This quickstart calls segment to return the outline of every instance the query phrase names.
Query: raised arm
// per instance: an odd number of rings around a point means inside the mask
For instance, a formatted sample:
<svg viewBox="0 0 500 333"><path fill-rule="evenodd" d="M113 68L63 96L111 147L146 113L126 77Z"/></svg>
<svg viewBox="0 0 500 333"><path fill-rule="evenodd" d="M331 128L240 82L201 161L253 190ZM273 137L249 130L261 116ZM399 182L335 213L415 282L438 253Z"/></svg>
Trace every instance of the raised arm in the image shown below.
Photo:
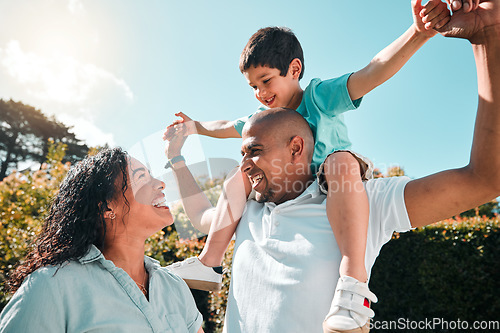
<svg viewBox="0 0 500 333"><path fill-rule="evenodd" d="M447 5L439 0L431 0L424 6L421 5L422 0L412 0L412 7L414 22L406 32L375 56L367 66L351 75L347 85L351 100L356 100L362 97L369 92L395 75L418 50L431 38L438 33L432 28L439 28L448 23L450 16Z"/></svg>
<svg viewBox="0 0 500 333"><path fill-rule="evenodd" d="M186 135L197 134L215 138L239 138L241 137L234 127L234 121L222 120L208 121L202 122L198 121L194 121L189 117L180 111L179 113L174 114L182 119L176 120L166 128L166 134L169 135L175 132L175 126L183 123L188 125Z"/></svg>
<svg viewBox="0 0 500 333"><path fill-rule="evenodd" d="M173 163L172 167L178 186L183 206L185 211L194 227L199 230L208 234L211 228L213 232L223 229L238 222L242 215L246 203L246 199L251 191L251 186L247 177L237 168L229 175L224 182L222 192L216 207L214 208L197 183L183 160ZM186 134L189 124L185 123L177 124L175 132L167 130L164 135L164 139L169 141L166 151L166 155L169 160L181 154L181 150L187 136ZM232 232L228 237L232 236Z"/></svg>
<svg viewBox="0 0 500 333"><path fill-rule="evenodd" d="M186 213L194 227L202 232L208 234L215 210L210 202L196 182L193 176L186 165L184 161L179 161L171 165L177 183L180 194L183 207ZM181 155L181 149L187 137L187 126L184 124L179 124L174 128L167 127L163 139L169 141L165 152L168 159L170 160L175 157Z"/></svg>
<svg viewBox="0 0 500 333"><path fill-rule="evenodd" d="M449 24L443 27L442 34L448 37L456 37L468 39L472 44L477 70L479 100L474 133L473 142L469 164L464 168L446 171L409 182L405 190L405 200L407 209L412 226L416 227L426 225L447 218L491 200L500 195L500 38L500 0L481 1L476 9L467 13L461 10L454 13Z"/></svg>
<svg viewBox="0 0 500 333"><path fill-rule="evenodd" d="M234 127L233 121L223 120L217 120L215 121L195 122L198 134L216 138L241 138L240 134L236 130Z"/></svg>

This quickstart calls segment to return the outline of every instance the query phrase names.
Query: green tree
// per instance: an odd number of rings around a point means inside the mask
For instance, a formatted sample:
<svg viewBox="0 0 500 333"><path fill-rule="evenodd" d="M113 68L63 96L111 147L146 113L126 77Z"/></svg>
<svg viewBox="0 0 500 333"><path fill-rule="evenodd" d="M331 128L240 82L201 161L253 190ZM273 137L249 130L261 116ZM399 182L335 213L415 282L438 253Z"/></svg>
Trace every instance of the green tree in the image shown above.
<svg viewBox="0 0 500 333"><path fill-rule="evenodd" d="M23 103L11 101L0 100L0 179L4 178L8 172L18 167L19 162L24 161L31 161L41 163L44 161L49 149L48 139L52 138L56 142L63 142L66 146L66 152L63 162L80 160L86 155L89 149L86 145L76 138L74 134L70 132L71 128L62 123L57 121L54 117L47 117L41 111Z"/></svg>
<svg viewBox="0 0 500 333"><path fill-rule="evenodd" d="M26 254L31 243L40 229L47 212L50 200L56 193L62 180L69 169L70 163L62 163L66 148L66 144L50 142L48 146L47 162L43 164L40 170L33 172L14 172L0 181L0 259L0 309L4 306L8 299L5 283L9 273Z"/></svg>

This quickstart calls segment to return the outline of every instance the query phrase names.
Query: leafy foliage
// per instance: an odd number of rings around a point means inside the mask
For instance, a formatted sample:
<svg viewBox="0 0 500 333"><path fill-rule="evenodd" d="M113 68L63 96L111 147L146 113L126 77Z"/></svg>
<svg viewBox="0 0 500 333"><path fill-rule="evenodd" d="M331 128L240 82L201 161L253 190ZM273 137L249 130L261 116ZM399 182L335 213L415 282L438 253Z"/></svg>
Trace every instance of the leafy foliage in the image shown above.
<svg viewBox="0 0 500 333"><path fill-rule="evenodd" d="M499 207L497 199L495 199L478 207L471 209L460 214L461 217L478 217L478 216L491 218L496 217L498 213Z"/></svg>
<svg viewBox="0 0 500 333"><path fill-rule="evenodd" d="M404 176L405 174L404 170L402 167L398 166L393 166L387 169L387 177L395 177Z"/></svg>
<svg viewBox="0 0 500 333"><path fill-rule="evenodd" d="M4 178L8 172L18 167L19 162L29 161L42 163L44 161L49 149L48 141L51 137L53 141L66 144L66 152L63 162L73 162L79 160L85 156L89 149L87 146L79 141L66 125L57 121L54 117L48 118L40 111L31 106L10 100L6 101L0 99L0 157L1 161L0 172L0 179Z"/></svg>
<svg viewBox="0 0 500 333"><path fill-rule="evenodd" d="M0 183L0 258L4 258L0 262L0 307L4 305L7 300L4 282L9 272L26 254L29 246L36 234L40 231L43 220L47 213L50 199L55 195L61 181L69 169L69 163L63 164L62 160L67 146L61 143L56 144L52 142L49 146L49 151L47 157L47 163L43 164L41 170L23 173L13 172Z"/></svg>
<svg viewBox="0 0 500 333"><path fill-rule="evenodd" d="M498 258L500 258L500 219L481 217L465 218L459 217L402 234L395 234L392 241L384 246L373 269L370 285L373 292L379 296L380 302L372 306L376 312L375 321L396 321L400 318L406 318L413 321L422 321L426 319L439 318L448 321L466 321L472 324L475 321L488 321L497 320L500 312L500 300L498 292L500 288Z"/></svg>

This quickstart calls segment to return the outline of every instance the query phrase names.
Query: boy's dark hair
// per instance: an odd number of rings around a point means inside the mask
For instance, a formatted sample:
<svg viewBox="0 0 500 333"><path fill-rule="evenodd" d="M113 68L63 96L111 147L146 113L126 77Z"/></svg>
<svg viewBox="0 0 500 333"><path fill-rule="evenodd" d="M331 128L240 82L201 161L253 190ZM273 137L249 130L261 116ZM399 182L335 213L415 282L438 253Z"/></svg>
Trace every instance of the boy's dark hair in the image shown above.
<svg viewBox="0 0 500 333"><path fill-rule="evenodd" d="M267 27L258 30L249 40L244 49L240 57L239 69L242 73L252 66L267 66L280 70L280 76L286 76L290 64L293 59L298 58L302 64L302 70L299 76L299 80L302 79L305 68L303 53L300 43L290 28L282 27Z"/></svg>

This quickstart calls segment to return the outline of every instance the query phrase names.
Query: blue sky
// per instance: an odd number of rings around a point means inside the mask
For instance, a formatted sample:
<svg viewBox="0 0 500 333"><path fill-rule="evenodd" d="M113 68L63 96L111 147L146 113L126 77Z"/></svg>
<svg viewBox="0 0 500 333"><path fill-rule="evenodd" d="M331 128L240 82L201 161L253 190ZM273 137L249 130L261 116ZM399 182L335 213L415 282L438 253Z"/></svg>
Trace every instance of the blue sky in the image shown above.
<svg viewBox="0 0 500 333"><path fill-rule="evenodd" d="M382 49L404 32L412 23L410 0L358 1L261 1L99 0L32 0L14 1L0 0L0 98L20 101L34 106L74 127L76 134L91 144L111 143L134 151L137 146L147 146L150 155L162 160L160 131L174 119L173 113L181 111L199 120L234 119L253 112L259 104L238 68L239 55L249 37L259 28L267 26L288 26L296 33L304 48L306 71L301 83L304 88L313 77L328 79L362 68ZM444 169L464 166L468 162L477 100L475 69L472 53L467 41L448 39L437 36L425 45L395 77L365 96L360 109L346 114L350 137L356 151L372 159L382 170L391 165L401 165L411 177L420 177ZM223 140L191 138L188 159L223 157L239 160L240 139Z"/></svg>

